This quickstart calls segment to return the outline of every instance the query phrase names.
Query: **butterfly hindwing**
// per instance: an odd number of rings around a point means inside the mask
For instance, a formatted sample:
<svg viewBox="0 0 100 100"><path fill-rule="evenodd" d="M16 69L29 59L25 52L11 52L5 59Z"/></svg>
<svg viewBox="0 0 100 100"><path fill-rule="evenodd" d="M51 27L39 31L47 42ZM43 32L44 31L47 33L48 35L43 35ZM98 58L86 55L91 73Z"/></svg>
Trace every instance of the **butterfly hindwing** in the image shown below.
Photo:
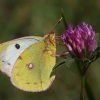
<svg viewBox="0 0 100 100"><path fill-rule="evenodd" d="M16 61L16 62L12 70L11 75L11 80L14 85L15 86L25 91L29 91L36 92L43 91L49 88L53 81L55 77L55 76L50 77L50 75L55 64L56 57L52 56L52 52L50 51L46 51L45 49L47 44L44 42L39 42L34 44L33 44L26 49L24 53L23 51L22 53Z"/></svg>
<svg viewBox="0 0 100 100"><path fill-rule="evenodd" d="M15 63L15 62L20 55L26 48L35 43L38 42L42 41L42 38L41 37L37 37L31 36L29 37L25 37L17 39L10 41L0 44L0 69L1 71L9 76L11 76L11 71Z"/></svg>

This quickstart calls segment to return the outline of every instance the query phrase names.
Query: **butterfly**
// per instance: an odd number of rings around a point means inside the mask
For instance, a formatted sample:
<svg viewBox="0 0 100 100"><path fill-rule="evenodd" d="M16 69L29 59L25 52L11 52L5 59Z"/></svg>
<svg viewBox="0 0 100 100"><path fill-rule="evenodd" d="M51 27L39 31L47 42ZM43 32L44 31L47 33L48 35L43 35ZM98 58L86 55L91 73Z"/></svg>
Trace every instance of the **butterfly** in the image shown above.
<svg viewBox="0 0 100 100"><path fill-rule="evenodd" d="M35 36L29 36L16 39L6 42L0 44L0 68L1 72L2 72L8 76L9 76L11 81L14 86L24 91L34 92L38 92L47 90L51 85L53 82L55 78L55 75L51 76L51 74L53 70L53 68L56 62L56 42L55 38L56 36L54 32L53 31L55 27L56 27L59 22L61 22L62 18L62 16L58 21L53 28L51 32L43 37Z"/></svg>
<svg viewBox="0 0 100 100"><path fill-rule="evenodd" d="M55 76L56 75L50 76L53 68L55 64L56 61L56 57L53 55L56 54L56 48L55 37L55 33L51 33L44 36L45 37L31 36L25 37L16 39L3 43L0 44L0 70L8 76L9 76L13 85L18 88L25 91L36 92L44 91L48 89L51 85L55 78Z"/></svg>

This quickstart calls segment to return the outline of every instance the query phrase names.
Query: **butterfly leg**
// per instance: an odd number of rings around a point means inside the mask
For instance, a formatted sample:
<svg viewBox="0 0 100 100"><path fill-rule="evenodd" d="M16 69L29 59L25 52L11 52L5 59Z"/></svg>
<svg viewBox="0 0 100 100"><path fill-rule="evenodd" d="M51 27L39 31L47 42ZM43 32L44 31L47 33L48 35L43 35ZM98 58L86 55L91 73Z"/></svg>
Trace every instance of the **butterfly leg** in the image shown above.
<svg viewBox="0 0 100 100"><path fill-rule="evenodd" d="M54 56L59 57L62 55L56 54L55 53L55 52L46 48L42 51L44 52L48 52L51 51L51 56L52 56L56 57Z"/></svg>
<svg viewBox="0 0 100 100"><path fill-rule="evenodd" d="M50 55L56 57L54 56L59 57L61 56L59 54L55 54L55 52L51 51L53 53Z"/></svg>

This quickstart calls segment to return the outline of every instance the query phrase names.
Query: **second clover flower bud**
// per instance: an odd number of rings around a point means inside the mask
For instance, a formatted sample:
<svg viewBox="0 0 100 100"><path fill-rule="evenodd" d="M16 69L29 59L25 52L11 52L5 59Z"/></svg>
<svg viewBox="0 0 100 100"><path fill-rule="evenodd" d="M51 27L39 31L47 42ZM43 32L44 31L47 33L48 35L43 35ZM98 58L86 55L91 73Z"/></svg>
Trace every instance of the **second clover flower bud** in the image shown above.
<svg viewBox="0 0 100 100"><path fill-rule="evenodd" d="M61 38L64 44L67 48L68 52L72 55L78 58L79 59L89 58L90 54L95 50L96 46L95 33L92 28L92 26L88 26L88 24L85 24L83 21L82 27L78 26L73 29L73 25L71 24L69 25L67 30L66 31L62 36Z"/></svg>

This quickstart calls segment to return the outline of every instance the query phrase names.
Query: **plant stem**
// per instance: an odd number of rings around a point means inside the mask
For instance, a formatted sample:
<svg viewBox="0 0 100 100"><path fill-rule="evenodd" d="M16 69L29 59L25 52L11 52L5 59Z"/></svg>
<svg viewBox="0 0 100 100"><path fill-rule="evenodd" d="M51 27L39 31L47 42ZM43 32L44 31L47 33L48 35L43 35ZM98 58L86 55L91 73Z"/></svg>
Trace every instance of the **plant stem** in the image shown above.
<svg viewBox="0 0 100 100"><path fill-rule="evenodd" d="M85 79L85 75L83 75L81 83L81 91L80 96L80 100L84 100L84 89Z"/></svg>

